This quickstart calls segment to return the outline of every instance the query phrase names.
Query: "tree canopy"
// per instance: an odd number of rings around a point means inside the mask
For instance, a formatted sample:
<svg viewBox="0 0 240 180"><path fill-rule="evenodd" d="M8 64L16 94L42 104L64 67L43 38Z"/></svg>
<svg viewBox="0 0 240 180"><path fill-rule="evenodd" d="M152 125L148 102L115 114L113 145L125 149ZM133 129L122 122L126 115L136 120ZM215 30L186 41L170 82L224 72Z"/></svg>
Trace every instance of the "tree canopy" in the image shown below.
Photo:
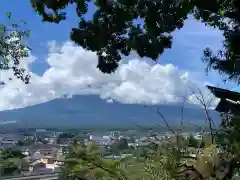
<svg viewBox="0 0 240 180"><path fill-rule="evenodd" d="M240 58L240 48L239 44L240 40L240 1L236 0L220 0L218 4L213 8L209 9L202 9L196 17L197 19L201 18L203 22L210 26L215 27L219 29L223 32L224 39L223 43L223 47L219 51L214 53L211 49L208 48L204 50L203 60L208 63L207 70L212 69L216 70L220 72L228 75L228 79L232 80L236 80L239 85L240 81L240 66L239 62Z"/></svg>
<svg viewBox="0 0 240 180"><path fill-rule="evenodd" d="M26 21L15 22L12 17L12 13L8 12L6 14L9 24L0 24L0 69L3 70L11 70L13 71L13 75L20 79L27 84L29 83L30 76L25 71L27 70L22 66L21 65L21 59L24 58L28 57L29 53L29 49L24 40L29 36L30 31L24 28ZM0 79L0 84L6 84L4 80ZM12 76L11 78L10 76L8 80L12 80Z"/></svg>
<svg viewBox="0 0 240 180"><path fill-rule="evenodd" d="M99 58L98 61L98 68L105 73L111 73L118 67L118 63L121 59L121 54L128 55L133 50L137 52L142 57L146 56L156 60L161 53L163 53L164 49L171 47L171 37L170 33L176 29L183 27L183 22L187 17L188 12L193 8L189 3L185 3L180 8L175 6L172 1L144 1L132 0L110 1L98 0L94 1L97 8L93 16L92 20L86 20L84 16L88 11L88 6L89 0L72 1L70 0L61 1L47 0L46 1L30 0L33 7L42 17L44 21L59 23L62 20L66 19L66 14L60 10L64 9L69 4L76 4L76 12L80 19L78 27L72 29L71 35L71 39L77 44L88 50L96 52ZM145 18L144 29L133 21L139 18ZM47 13L47 9L51 9L54 13Z"/></svg>
<svg viewBox="0 0 240 180"><path fill-rule="evenodd" d="M90 20L87 20L84 15L89 12L88 5L91 0L64 0L60 1L56 0L31 0L32 8L41 16L43 21L58 23L66 19L67 14L64 10L68 5L73 4L76 6L76 12L79 18L79 22L78 27L73 28L70 36L72 41L86 49L96 52L98 56L98 67L102 72L107 73L114 72L117 68L122 55L128 56L131 51L135 51L141 57L148 57L155 61L163 53L166 48L171 48L172 42L172 32L183 27L188 15L191 14L197 19L212 27L218 28L224 32L225 41L223 43L223 48L216 53L212 52L210 48L205 48L203 59L208 65L206 70L213 69L220 71L218 72L228 74L230 79L236 79L239 83L239 77L240 73L238 59L238 54L240 50L238 45L239 39L239 1L235 0L153 0L94 0L96 10Z"/></svg>
<svg viewBox="0 0 240 180"><path fill-rule="evenodd" d="M15 150L8 148L9 149L5 149L1 150L0 155L0 157L4 160L11 158L18 158L23 159L21 158L25 157L21 152L20 150Z"/></svg>

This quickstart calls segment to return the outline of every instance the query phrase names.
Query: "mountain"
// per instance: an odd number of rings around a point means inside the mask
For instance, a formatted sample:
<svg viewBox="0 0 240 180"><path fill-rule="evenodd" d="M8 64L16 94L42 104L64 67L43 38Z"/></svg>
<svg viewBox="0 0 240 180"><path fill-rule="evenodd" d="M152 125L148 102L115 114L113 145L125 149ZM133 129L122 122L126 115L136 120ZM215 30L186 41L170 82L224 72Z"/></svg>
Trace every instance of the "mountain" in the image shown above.
<svg viewBox="0 0 240 180"><path fill-rule="evenodd" d="M42 126L46 127L50 126L73 127L87 125L131 125L135 124L144 125L153 125L159 122L163 122L157 114L157 107L170 123L179 123L181 115L181 107L175 104L167 105L155 105L144 107L143 105L123 104L115 102L110 103L100 99L99 96L82 96L78 95L71 98L63 98L57 99L44 103L19 109L9 110L0 112L0 121L12 122L16 121L18 127L35 127ZM184 121L199 124L204 123L204 116L203 109L193 106L189 106L184 109ZM209 110L212 117L218 123L220 118L218 113L213 110Z"/></svg>

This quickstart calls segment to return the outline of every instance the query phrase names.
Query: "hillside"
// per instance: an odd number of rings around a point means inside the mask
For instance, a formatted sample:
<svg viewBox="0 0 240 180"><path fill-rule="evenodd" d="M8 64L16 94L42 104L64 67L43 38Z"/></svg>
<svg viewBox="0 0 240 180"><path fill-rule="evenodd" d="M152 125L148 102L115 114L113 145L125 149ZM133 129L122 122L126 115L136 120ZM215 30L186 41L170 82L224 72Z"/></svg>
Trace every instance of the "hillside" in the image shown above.
<svg viewBox="0 0 240 180"><path fill-rule="evenodd" d="M160 110L164 115L169 122L174 123L178 123L181 116L181 108L177 105L168 105L150 106L147 108L142 105L121 104L116 102L108 103L102 100L97 96L73 96L73 98L63 99L57 99L44 103L24 108L4 111L0 112L0 117L2 122L11 121L11 122L16 121L18 126L27 126L31 127L40 126L68 126L95 125L126 125L130 124L149 125L156 124L159 119L154 109L160 108ZM202 108L193 107L189 106L188 108L185 108L184 113L185 122L190 121L191 123L200 124L204 122L204 117ZM210 113L213 118L219 123L219 114L211 109ZM151 112L150 108L154 108Z"/></svg>

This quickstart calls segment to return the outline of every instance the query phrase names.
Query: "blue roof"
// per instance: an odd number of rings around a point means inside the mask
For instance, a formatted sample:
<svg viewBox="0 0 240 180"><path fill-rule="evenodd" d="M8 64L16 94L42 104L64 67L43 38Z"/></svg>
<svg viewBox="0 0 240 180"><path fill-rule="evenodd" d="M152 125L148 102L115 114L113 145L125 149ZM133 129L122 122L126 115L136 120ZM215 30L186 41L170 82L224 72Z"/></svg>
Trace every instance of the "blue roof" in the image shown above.
<svg viewBox="0 0 240 180"><path fill-rule="evenodd" d="M119 156L110 155L108 156L104 156L104 158L109 159L116 159L121 157Z"/></svg>

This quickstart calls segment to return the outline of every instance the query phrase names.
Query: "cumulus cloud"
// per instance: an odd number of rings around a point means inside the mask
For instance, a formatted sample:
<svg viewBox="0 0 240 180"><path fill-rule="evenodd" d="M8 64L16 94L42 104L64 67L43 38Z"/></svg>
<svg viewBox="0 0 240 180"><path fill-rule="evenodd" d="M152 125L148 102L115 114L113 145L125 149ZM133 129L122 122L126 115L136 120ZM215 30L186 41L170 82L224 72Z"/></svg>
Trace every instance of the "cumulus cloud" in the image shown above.
<svg viewBox="0 0 240 180"><path fill-rule="evenodd" d="M188 91L186 91L186 85L189 81L193 82L203 89L203 93L207 95L207 91L202 84L192 77L189 72L184 72L182 71L172 64L161 65L161 64L150 65L146 60L134 58L126 62L121 63L119 68L115 73L110 75L101 73L96 67L97 61L97 57L95 53L85 50L80 47L76 47L72 42L66 42L60 45L52 41L49 45L49 53L46 60L50 67L41 77L33 72L30 72L31 76L31 83L27 85L23 84L20 80L14 79L1 87L0 91L1 95L0 100L0 110L12 109L24 107L44 102L61 97L70 98L74 95L98 95L109 103L111 103L115 101L123 103L161 104L166 103L175 103L181 101L183 96L190 98L194 103L198 103ZM31 55L30 57L23 59L23 66L27 68L37 58ZM5 79L12 75L10 71L6 72L1 71L1 78Z"/></svg>

